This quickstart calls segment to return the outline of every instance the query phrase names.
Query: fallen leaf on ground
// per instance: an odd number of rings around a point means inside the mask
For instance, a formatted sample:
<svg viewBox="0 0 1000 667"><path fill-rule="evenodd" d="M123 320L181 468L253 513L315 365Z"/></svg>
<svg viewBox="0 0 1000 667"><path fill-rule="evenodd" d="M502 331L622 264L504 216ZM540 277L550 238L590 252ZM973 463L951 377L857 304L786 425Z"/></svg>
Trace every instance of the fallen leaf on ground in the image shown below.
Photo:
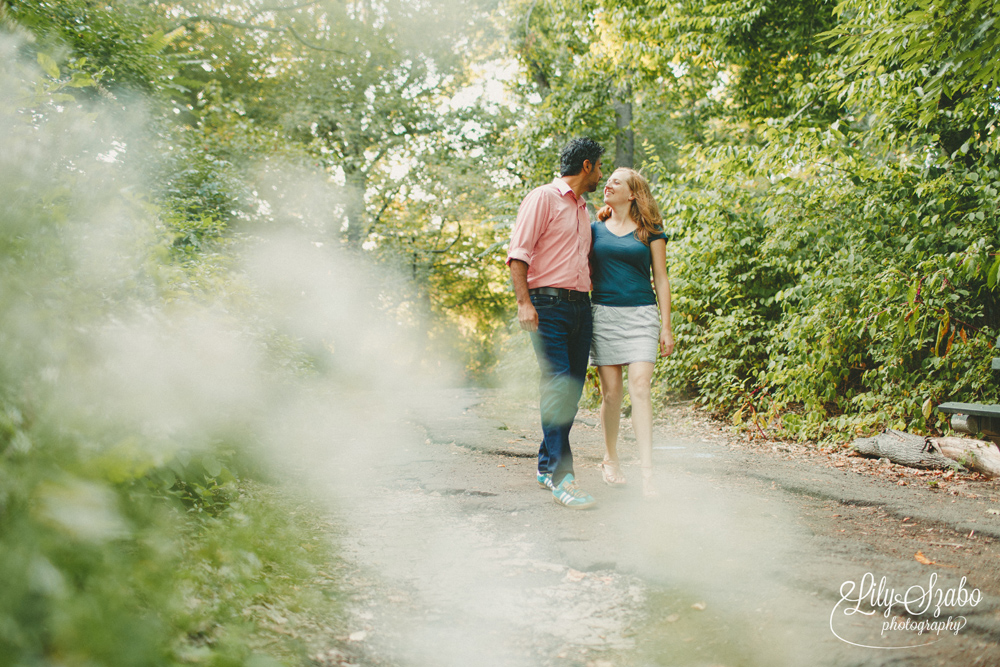
<svg viewBox="0 0 1000 667"><path fill-rule="evenodd" d="M924 556L920 550L915 555L915 559L923 564L930 565L935 565L939 567L950 568L954 568L958 566L953 565L948 565L933 561Z"/></svg>
<svg viewBox="0 0 1000 667"><path fill-rule="evenodd" d="M349 634L349 641L360 642L365 640L367 635L366 631L359 631Z"/></svg>
<svg viewBox="0 0 1000 667"><path fill-rule="evenodd" d="M707 607L706 603L702 602L698 602L691 605L693 609L699 610L700 611L705 610Z"/></svg>
<svg viewBox="0 0 1000 667"><path fill-rule="evenodd" d="M586 573L570 568L567 573L565 579L572 582L578 582L582 580L586 577Z"/></svg>
<svg viewBox="0 0 1000 667"><path fill-rule="evenodd" d="M667 616L665 620L670 623L674 623L681 617L677 614L670 614L672 615Z"/></svg>

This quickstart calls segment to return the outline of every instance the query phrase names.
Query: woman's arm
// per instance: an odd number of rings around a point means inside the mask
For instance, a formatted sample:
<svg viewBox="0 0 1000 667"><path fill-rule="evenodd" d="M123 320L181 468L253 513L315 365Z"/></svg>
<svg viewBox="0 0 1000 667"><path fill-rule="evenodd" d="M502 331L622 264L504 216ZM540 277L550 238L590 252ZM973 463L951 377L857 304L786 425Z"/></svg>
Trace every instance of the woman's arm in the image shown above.
<svg viewBox="0 0 1000 667"><path fill-rule="evenodd" d="M661 356L668 356L674 351L674 340L672 332L671 315L671 296L670 285L666 267L666 239L657 239L650 242L651 261L652 265L653 281L661 317L661 327L659 339Z"/></svg>

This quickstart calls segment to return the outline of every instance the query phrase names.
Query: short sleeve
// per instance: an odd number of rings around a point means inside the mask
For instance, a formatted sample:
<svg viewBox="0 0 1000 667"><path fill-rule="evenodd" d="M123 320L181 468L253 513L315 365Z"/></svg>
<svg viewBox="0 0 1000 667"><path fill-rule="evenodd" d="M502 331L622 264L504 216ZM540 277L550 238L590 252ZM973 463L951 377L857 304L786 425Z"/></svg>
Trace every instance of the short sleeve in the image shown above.
<svg viewBox="0 0 1000 667"><path fill-rule="evenodd" d="M543 188L536 188L525 197L519 208L510 243L506 262L509 266L511 260L517 259L530 265L535 246L549 216L549 203Z"/></svg>

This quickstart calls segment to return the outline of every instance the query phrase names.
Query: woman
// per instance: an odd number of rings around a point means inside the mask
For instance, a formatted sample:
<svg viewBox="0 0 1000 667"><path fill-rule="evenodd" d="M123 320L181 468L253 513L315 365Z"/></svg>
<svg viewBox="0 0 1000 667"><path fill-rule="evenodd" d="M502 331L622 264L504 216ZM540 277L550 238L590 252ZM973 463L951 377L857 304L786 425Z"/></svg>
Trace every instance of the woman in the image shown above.
<svg viewBox="0 0 1000 667"><path fill-rule="evenodd" d="M649 498L658 494L652 480L652 406L650 386L658 348L661 356L671 355L674 347L671 323L671 294L666 268L666 241L662 229L662 219L646 179L632 169L619 168L609 178L604 189L604 207L597 213L601 222L593 223L592 278L593 327L592 362L598 369L602 395L601 418L606 449L601 468L604 481L612 486L626 483L618 459L617 448L623 387L622 367L628 366L628 382L632 405L632 421L642 466L643 494Z"/></svg>

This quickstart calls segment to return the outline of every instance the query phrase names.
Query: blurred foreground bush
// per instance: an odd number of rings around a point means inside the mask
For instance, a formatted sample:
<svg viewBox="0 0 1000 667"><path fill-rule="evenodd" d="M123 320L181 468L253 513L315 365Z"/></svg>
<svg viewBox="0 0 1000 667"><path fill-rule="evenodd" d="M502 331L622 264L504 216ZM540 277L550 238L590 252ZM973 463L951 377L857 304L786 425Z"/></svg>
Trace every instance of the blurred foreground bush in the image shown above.
<svg viewBox="0 0 1000 667"><path fill-rule="evenodd" d="M143 120L70 94L97 84L43 52L26 62L24 41L0 38L0 274L0 587L0 665L165 665L195 662L210 665L269 664L263 655L300 662L306 646L269 630L284 608L307 609L330 620L337 615L336 589L329 583L300 590L296 583L314 579L337 562L331 546L314 540L319 516L269 488L255 434L262 421L261 372L286 385L311 366L300 348L262 321L245 316L248 290L231 271L215 232L178 231L171 221L189 218L189 211L164 208L172 200L155 196L142 146Z"/></svg>

